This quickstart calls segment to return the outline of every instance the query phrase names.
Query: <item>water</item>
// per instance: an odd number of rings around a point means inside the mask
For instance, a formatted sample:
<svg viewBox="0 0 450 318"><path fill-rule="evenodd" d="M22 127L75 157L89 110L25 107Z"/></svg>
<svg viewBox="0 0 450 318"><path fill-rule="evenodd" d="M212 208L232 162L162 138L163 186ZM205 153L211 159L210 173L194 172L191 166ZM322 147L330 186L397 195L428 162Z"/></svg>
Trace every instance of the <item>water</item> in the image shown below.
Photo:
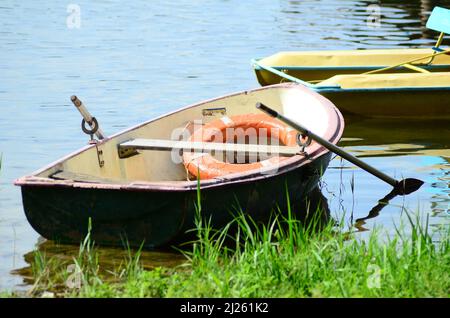
<svg viewBox="0 0 450 318"><path fill-rule="evenodd" d="M39 237L26 220L22 209L20 189L12 185L13 179L31 172L86 144L86 136L81 133L79 116L68 98L74 94L79 96L100 121L107 135L185 105L213 97L258 86L250 65L250 58L262 57L284 50L382 48L432 46L438 34L424 28L430 10L436 5L450 7L450 1L364 1L342 0L262 1L217 0L137 1L127 3L116 1L75 1L81 10L81 28L69 28L67 23L69 2L49 1L44 4L34 1L15 1L3 0L0 4L0 150L4 157L0 176L0 290L20 287L22 276L11 274L11 270L27 266L24 256L34 249ZM374 218L366 220L363 227L370 230L379 223L392 231L394 222L400 222L401 206L429 215L432 225L449 224L449 179L450 133L448 122L392 122L369 120L364 122L347 120L344 145L353 153L363 156L367 162L396 177L416 177L428 182L418 192L407 197L397 197ZM390 191L389 187L361 170L335 158L325 176L322 191L329 203L332 212L337 218L346 211L345 222L365 217L373 206ZM367 28L367 6L371 4L381 4L380 28ZM157 264L177 257L147 253L148 262ZM62 250L47 243L45 249L51 249L58 254L70 253L72 246ZM112 251L104 253L110 258L117 254ZM351 179L355 184L355 191L351 191Z"/></svg>

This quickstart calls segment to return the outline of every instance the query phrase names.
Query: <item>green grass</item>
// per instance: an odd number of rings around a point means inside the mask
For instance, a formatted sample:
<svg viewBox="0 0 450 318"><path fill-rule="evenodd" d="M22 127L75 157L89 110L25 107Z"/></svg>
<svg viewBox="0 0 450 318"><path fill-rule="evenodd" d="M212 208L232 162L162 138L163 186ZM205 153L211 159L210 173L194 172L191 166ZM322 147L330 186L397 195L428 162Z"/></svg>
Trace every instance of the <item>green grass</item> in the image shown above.
<svg viewBox="0 0 450 318"><path fill-rule="evenodd" d="M16 297L16 294L12 293L14 292L10 292L2 291L4 292L0 292L0 299L3 298L12 298Z"/></svg>
<svg viewBox="0 0 450 318"><path fill-rule="evenodd" d="M272 239L275 235L268 229L264 229L261 233L244 234L242 247L225 256L220 255L216 258L207 257L214 252L193 254L189 273L167 278L169 285L165 296L204 297L208 296L217 297L377 297L421 297L438 296L447 297L450 289L450 278L448 272L450 264L448 241L438 247L434 246L428 237L422 237L417 231L411 241L401 242L402 238L395 238L387 243L380 243L375 232L367 242L352 240L327 228L322 233L311 236L311 232L305 231L292 224L293 229L279 235L278 239ZM208 247L214 251L216 246L206 243Z"/></svg>
<svg viewBox="0 0 450 318"><path fill-rule="evenodd" d="M450 233L448 229L442 234L438 243L432 241L428 228L428 221L424 224L408 215L411 230L408 235L400 228L394 237L386 238L381 229L374 230L367 240L360 240L331 223L324 225L314 220L306 226L294 219L289 208L286 217L279 216L266 226L257 225L240 210L233 223L218 232L212 229L209 221L201 218L201 199L199 194L197 205L196 231L198 239L184 252L187 262L174 268L157 268L153 270L144 270L140 261L140 250L132 252L130 248L121 265L115 271L102 271L98 262L97 251L89 235L81 244L79 253L71 265L76 269L67 274L67 264L61 264L37 252L33 268L35 283L28 295L40 297L46 291L54 292L56 297L449 297L450 285ZM79 282L76 287L68 288L67 280ZM235 232L229 232L232 227L237 228Z"/></svg>

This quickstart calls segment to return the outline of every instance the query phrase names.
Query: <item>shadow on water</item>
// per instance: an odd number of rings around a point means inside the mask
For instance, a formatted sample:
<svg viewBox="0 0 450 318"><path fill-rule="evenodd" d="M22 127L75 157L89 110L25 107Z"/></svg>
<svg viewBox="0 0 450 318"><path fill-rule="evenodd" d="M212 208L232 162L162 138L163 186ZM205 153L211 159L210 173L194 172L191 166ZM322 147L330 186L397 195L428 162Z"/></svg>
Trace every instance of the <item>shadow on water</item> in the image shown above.
<svg viewBox="0 0 450 318"><path fill-rule="evenodd" d="M389 201L393 199L399 195L396 191L394 188L393 190L384 197L378 201L378 204L370 210L366 217L356 219L354 225L354 226L359 232L368 231L370 230L362 226L366 224L365 220L371 219L376 217L380 214L381 210L389 204Z"/></svg>
<svg viewBox="0 0 450 318"><path fill-rule="evenodd" d="M402 144L412 146L407 151L412 152L446 150L450 148L450 126L447 120L423 120L411 119L405 120L401 119L375 118L365 118L353 116L346 116L345 121L346 125L343 138L339 145L346 146L365 146L385 144L388 145L397 145Z"/></svg>

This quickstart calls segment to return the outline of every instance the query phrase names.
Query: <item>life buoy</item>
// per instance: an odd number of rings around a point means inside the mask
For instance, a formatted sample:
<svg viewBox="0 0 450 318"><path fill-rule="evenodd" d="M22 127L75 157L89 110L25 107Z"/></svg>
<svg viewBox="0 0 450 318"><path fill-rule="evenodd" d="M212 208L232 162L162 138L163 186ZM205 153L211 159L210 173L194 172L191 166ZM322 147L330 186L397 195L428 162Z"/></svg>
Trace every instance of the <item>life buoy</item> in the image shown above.
<svg viewBox="0 0 450 318"><path fill-rule="evenodd" d="M259 134L263 128L268 138L274 139L278 139L280 145L293 146L297 146L297 132L280 121L265 114L244 114L246 115L226 116L206 124L194 131L188 141L217 142L229 142L238 137L236 132L251 132L255 131ZM190 174L201 179L208 179L222 176L233 173L244 172L278 164L289 157L275 156L265 160L248 163L232 163L221 161L215 158L211 154L205 153L183 152L183 161L184 165ZM227 135L231 131L235 136Z"/></svg>

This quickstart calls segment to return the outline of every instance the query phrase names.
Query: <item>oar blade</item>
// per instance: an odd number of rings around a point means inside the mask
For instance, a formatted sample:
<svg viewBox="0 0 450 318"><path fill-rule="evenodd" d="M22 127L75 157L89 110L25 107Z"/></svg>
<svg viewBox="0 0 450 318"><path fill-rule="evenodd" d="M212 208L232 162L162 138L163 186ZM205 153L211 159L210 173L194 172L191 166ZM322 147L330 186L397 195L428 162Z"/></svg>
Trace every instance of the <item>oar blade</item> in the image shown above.
<svg viewBox="0 0 450 318"><path fill-rule="evenodd" d="M406 178L398 182L394 188L397 193L401 195L407 195L416 191L425 183L421 180L413 178Z"/></svg>

